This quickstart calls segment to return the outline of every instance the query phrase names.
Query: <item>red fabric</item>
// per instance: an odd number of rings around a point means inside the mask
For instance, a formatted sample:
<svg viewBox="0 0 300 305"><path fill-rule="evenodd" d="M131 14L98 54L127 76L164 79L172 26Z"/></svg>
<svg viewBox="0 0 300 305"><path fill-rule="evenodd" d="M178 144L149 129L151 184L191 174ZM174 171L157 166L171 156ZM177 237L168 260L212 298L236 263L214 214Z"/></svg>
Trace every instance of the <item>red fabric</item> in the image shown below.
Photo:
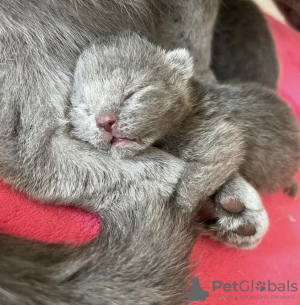
<svg viewBox="0 0 300 305"><path fill-rule="evenodd" d="M225 292L220 289L213 292L212 285L213 281L220 281L226 283L239 282L243 280L267 282L269 280L274 283L284 283L288 280L297 284L298 290L300 289L300 199L292 200L282 193L264 197L264 202L270 217L270 229L262 243L255 250L239 250L230 248L204 237L200 239L193 251L192 261L197 267L195 275L200 277L200 283L204 290L209 291L210 295L204 302L197 302L193 304L233 304L274 304L278 305L295 304L300 304L300 291L295 292ZM83 243L89 241L97 235L100 229L99 221L97 217L81 210L67 207L52 206L38 203L24 195L13 192L9 186L0 183L0 231L6 233L47 242ZM300 35L291 29L270 18L268 18L277 44L278 52L281 62L280 93L290 104L300 119ZM280 299L254 300L248 299L255 295L260 296L266 295L273 296L293 295L295 299L284 300ZM216 300L215 295L239 297L243 296L249 298L243 300ZM300 173L298 177L300 182Z"/></svg>
<svg viewBox="0 0 300 305"><path fill-rule="evenodd" d="M0 232L42 241L46 242L69 243L85 243L96 237L100 230L100 226L98 217L80 209L72 207L65 207L43 204L29 198L25 195L14 192L11 187L0 182Z"/></svg>

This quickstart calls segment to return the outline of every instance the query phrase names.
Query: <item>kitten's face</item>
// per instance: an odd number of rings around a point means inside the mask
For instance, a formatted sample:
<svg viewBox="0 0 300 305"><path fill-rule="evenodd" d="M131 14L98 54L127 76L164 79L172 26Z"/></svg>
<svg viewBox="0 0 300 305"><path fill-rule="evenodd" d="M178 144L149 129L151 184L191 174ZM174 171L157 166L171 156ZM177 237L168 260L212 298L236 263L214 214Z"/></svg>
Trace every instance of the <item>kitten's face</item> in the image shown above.
<svg viewBox="0 0 300 305"><path fill-rule="evenodd" d="M188 53L184 50L165 52L137 36L123 36L110 41L108 45L98 44L93 45L82 54L76 67L73 92L71 99L72 103L71 118L74 129L74 134L80 139L88 142L98 149L109 151L114 155L123 156L132 156L144 150L149 146L162 138L181 122L190 108L188 83L193 73L193 63Z"/></svg>

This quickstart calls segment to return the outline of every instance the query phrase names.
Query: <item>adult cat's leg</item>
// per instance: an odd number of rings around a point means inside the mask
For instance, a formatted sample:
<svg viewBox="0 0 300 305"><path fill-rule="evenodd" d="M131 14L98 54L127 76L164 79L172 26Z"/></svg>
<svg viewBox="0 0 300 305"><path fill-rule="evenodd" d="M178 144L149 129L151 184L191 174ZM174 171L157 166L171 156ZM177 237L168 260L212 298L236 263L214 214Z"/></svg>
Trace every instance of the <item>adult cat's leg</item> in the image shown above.
<svg viewBox="0 0 300 305"><path fill-rule="evenodd" d="M163 3L161 17L160 21L157 26L157 33L156 42L167 49L183 48L187 48L194 59L195 65L195 77L201 79L202 82L214 82L215 79L213 74L210 69L212 40L214 26L219 6L220 0L182 0L178 1L174 0L166 0L161 3Z"/></svg>
<svg viewBox="0 0 300 305"><path fill-rule="evenodd" d="M235 81L244 82L257 82L267 87L276 88L277 84L279 69L274 43L267 22L262 13L253 1L249 0L222 0L216 22L212 44L212 56L211 67L218 81L222 83Z"/></svg>

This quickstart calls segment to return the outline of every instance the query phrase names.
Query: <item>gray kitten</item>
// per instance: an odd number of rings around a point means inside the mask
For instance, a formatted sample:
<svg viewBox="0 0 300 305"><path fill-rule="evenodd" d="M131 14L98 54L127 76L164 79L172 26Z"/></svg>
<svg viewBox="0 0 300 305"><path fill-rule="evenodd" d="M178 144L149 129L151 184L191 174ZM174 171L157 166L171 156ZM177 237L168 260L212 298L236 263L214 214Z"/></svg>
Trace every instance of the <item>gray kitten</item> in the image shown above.
<svg viewBox="0 0 300 305"><path fill-rule="evenodd" d="M71 96L72 109L70 113L71 121L74 127L73 134L80 139L89 143L102 151L109 151L112 155L133 156L151 146L158 140L173 132L175 126L180 124L191 110L189 81L193 75L193 62L187 51L180 49L167 52L135 34L127 34L120 36L115 36L101 40L93 44L82 53L76 65L73 89Z"/></svg>
<svg viewBox="0 0 300 305"><path fill-rule="evenodd" d="M193 80L194 71L192 58L186 50L180 49L166 51L135 34L129 34L121 36L108 38L94 43L81 54L75 70L73 91L71 97L72 106L70 116L73 127L73 134L78 138L89 143L99 150L109 152L112 156L131 157L142 152L152 144L184 160L189 164L178 187L183 205L188 197L195 205L200 199L204 200L221 187L216 196L216 215L219 219L220 231L217 236L229 243L244 247L253 247L260 241L268 226L267 215L254 188L261 192L272 192L284 189L292 195L297 185L293 177L298 170L300 157L300 146L298 125L288 106L270 90L254 84L213 86L211 88ZM238 230L242 223L245 234L233 235L231 231ZM229 237L223 232L229 227L231 228ZM222 213L223 209L236 215Z"/></svg>

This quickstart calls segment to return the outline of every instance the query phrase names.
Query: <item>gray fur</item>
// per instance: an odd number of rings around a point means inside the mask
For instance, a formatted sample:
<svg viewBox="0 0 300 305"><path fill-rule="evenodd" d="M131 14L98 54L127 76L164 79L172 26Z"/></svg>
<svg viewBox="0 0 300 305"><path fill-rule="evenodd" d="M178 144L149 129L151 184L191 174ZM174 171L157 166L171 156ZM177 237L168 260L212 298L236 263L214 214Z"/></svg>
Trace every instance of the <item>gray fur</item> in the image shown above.
<svg viewBox="0 0 300 305"><path fill-rule="evenodd" d="M137 304L141 305L158 304L182 304L183 297L181 284L185 281L189 273L189 258L192 247L198 235L193 232L193 219L190 213L186 214L172 201L165 201L153 199L149 202L136 200L131 197L130 201L126 200L113 210L109 209L101 211L103 218L102 230L98 238L86 245L80 247L56 245L49 245L33 242L25 242L11 237L1 236L0 269L0 305L7 305L70 305L106 305L121 304L128 305Z"/></svg>
<svg viewBox="0 0 300 305"><path fill-rule="evenodd" d="M103 116L108 112L113 114L117 121L112 126L111 134L116 138L136 139L120 147L110 140L104 143L106 149L111 151L112 155L131 157L153 143L189 163L177 189L180 203L184 206L189 201L197 205L200 199L205 200L224 184L228 198L232 197L244 203L245 209L242 225L255 223L257 234L248 243L249 248L256 245L268 228L268 218L258 195L247 181L260 192L273 192L291 187L294 182L294 176L298 169L300 157L300 144L298 124L288 106L270 90L254 84L214 86L210 89L192 80L193 70L191 59L181 50L167 52L136 35L128 35L110 38L109 43L97 42L87 49L80 57L75 72L74 91L71 99L73 106L71 119L77 136L81 139L89 142L97 148L102 148L102 134L106 132L103 128L99 128L96 123L98 116ZM227 220L229 231L233 228L237 229L241 223ZM239 177L226 183L235 172L240 172L246 181ZM251 214L247 210L260 210L255 217ZM128 99L124 100L129 92L135 92ZM217 197L223 197L221 188ZM237 243L246 246L246 241ZM110 62L104 54L109 54ZM220 224L225 222L220 218Z"/></svg>
<svg viewBox="0 0 300 305"><path fill-rule="evenodd" d="M189 176L191 171L193 179L184 179L182 185L183 190L190 196L194 193L194 198L203 198L214 193L214 182L218 182L222 177L224 185L218 191L215 198L215 206L214 217L220 220L208 229L216 238L241 247L253 247L260 241L268 227L268 218L260 199L254 188L260 192L275 192L281 190L289 190L295 187L294 176L299 169L300 159L300 140L298 123L288 105L284 102L271 90L254 83L229 85L220 85L203 92L203 87L195 82L198 93L203 98L195 101L195 113L185 121L176 135L171 135L163 145L167 145L167 150L193 164L187 167L185 175ZM244 206L244 210L236 215L225 212L221 207L226 199L232 199L242 202ZM250 237L230 233L237 230L241 226L255 227L256 233ZM229 173L222 166L227 165L226 161L232 163Z"/></svg>
<svg viewBox="0 0 300 305"><path fill-rule="evenodd" d="M69 102L69 95L74 67L80 51L84 46L97 38L125 28L136 26L142 29L145 21L139 19L146 15L150 15L146 4L141 2L140 6L128 6L125 12L120 1L107 1L91 2L87 5L80 1L72 3L58 1L55 6L53 1L46 2L33 1L26 4L22 1L2 1L0 5L1 11L1 25L6 34L1 43L2 50L1 63L2 69L0 94L1 98L0 174L16 188L36 198L46 201L77 204L90 210L96 210L101 206L110 205L119 195L127 192L133 194L137 191L134 181L139 176L145 185L145 192L151 196L151 189L161 188L161 196L167 197L171 194L184 163L156 150L146 157L147 165L144 160L119 163L97 153L88 145L70 137L66 113ZM110 26L110 11L115 11L115 14L135 14L139 17L121 18L123 22ZM23 27L13 20L17 14L32 16L22 21ZM166 176L158 182L156 173L166 170ZM102 12L102 18L96 18L96 11ZM47 22L43 18L48 15ZM143 187L139 185L139 193ZM150 173L153 169L155 176ZM152 22L148 19L147 24Z"/></svg>
<svg viewBox="0 0 300 305"><path fill-rule="evenodd" d="M195 61L196 77L204 82L215 82L209 67L210 62L212 29L218 8L218 1L189 0L189 5L183 5L186 1L160 1L132 0L128 1L34 0L2 0L0 4L1 54L0 89L1 108L0 115L0 175L17 189L25 192L37 199L64 204L74 204L99 213L103 219L103 229L99 237L89 245L77 248L29 242L2 236L0 258L0 305L101 304L180 304L182 296L179 286L188 273L188 257L197 236L194 232L196 212L202 206L215 206L214 202L204 202L191 206L192 198L187 198L187 205L182 204L181 195L174 192L178 183L184 180L186 163L178 158L156 148L148 148L147 154L142 154L120 162L97 150L89 144L77 139L72 133L68 118L71 89L76 61L83 49L98 39L127 30L135 31L168 49L189 46ZM174 29L180 28L184 30L180 40L168 30L172 22L165 22L169 16L175 22ZM201 28L203 32L204 43L199 43L197 32ZM227 173L233 169L229 161L223 169ZM207 31L204 24L197 24L198 20L209 22ZM179 25L171 16L179 13Z"/></svg>
<svg viewBox="0 0 300 305"><path fill-rule="evenodd" d="M172 141L168 141L169 151L187 161L201 159L208 149L205 145L199 148L199 143L204 143L210 140L212 144L207 146L210 147L221 141L227 141L226 137L217 137L217 131L224 129L228 132L234 127L234 134L240 136L240 140L230 142L236 146L237 151L242 147L243 162L238 165L240 174L260 192L274 192L291 186L294 182L294 176L298 169L300 157L299 125L289 106L283 101L271 90L254 83L218 85L210 89L204 89L202 85L195 82L191 84L196 88L191 97L197 96L194 101L194 113L184 121L180 128L180 132L171 136ZM217 155L220 150L216 149L213 155ZM215 141L210 139L215 137Z"/></svg>
<svg viewBox="0 0 300 305"><path fill-rule="evenodd" d="M262 13L257 8L255 3L250 0L223 0L219 9L217 21L215 27L215 34L212 41L212 56L211 67L218 81L222 83L231 82L256 82L262 85L275 89L277 86L278 74L279 70L276 55L274 43L266 21ZM261 47L257 48L258 44Z"/></svg>
<svg viewBox="0 0 300 305"><path fill-rule="evenodd" d="M164 21L157 26L157 34L155 42L167 50L171 50L179 48L187 48L195 62L195 77L203 83L208 83L215 82L215 78L214 73L210 70L211 56L213 55L212 48L212 41L214 34L214 28L220 3L223 1L220 0L189 0L187 6L186 1L164 1L170 4L163 6L163 19Z"/></svg>
<svg viewBox="0 0 300 305"><path fill-rule="evenodd" d="M181 160L156 148L149 148L148 154L120 162L94 149L90 144L77 140L70 132L68 117L71 86L76 60L84 48L95 40L127 30L132 30L151 39L155 38L155 29L163 19L165 12L179 1L166 1L166 5L159 1L133 0L128 1L34 0L4 0L0 2L1 56L0 91L1 104L0 119L0 175L16 189L42 201L64 204L73 204L101 214L104 223L102 232L97 240L88 246L69 250L65 247L33 243L1 237L1 249L11 249L11 251L1 251L0 284L0 305L83 304L180 304L182 297L180 283L186 278L189 253L196 237L191 231L193 215L190 210L180 207L174 198L174 191L186 164Z"/></svg>
<svg viewBox="0 0 300 305"><path fill-rule="evenodd" d="M187 112L192 106L189 96L189 88L188 83L193 74L193 62L188 52L182 49L167 52L134 34L127 34L120 36L116 36L95 42L82 53L76 65L73 90L71 97L71 110L70 114L75 136L84 141L88 142L100 150L110 150L113 155L134 155L150 146L159 139L162 139L174 129L173 125L178 125L184 118ZM111 113L119 118L113 126L112 134L116 137L127 137L134 140L129 147L118 150L115 145L111 145L110 140L105 139L106 130L98 128L96 123L97 118Z"/></svg>

